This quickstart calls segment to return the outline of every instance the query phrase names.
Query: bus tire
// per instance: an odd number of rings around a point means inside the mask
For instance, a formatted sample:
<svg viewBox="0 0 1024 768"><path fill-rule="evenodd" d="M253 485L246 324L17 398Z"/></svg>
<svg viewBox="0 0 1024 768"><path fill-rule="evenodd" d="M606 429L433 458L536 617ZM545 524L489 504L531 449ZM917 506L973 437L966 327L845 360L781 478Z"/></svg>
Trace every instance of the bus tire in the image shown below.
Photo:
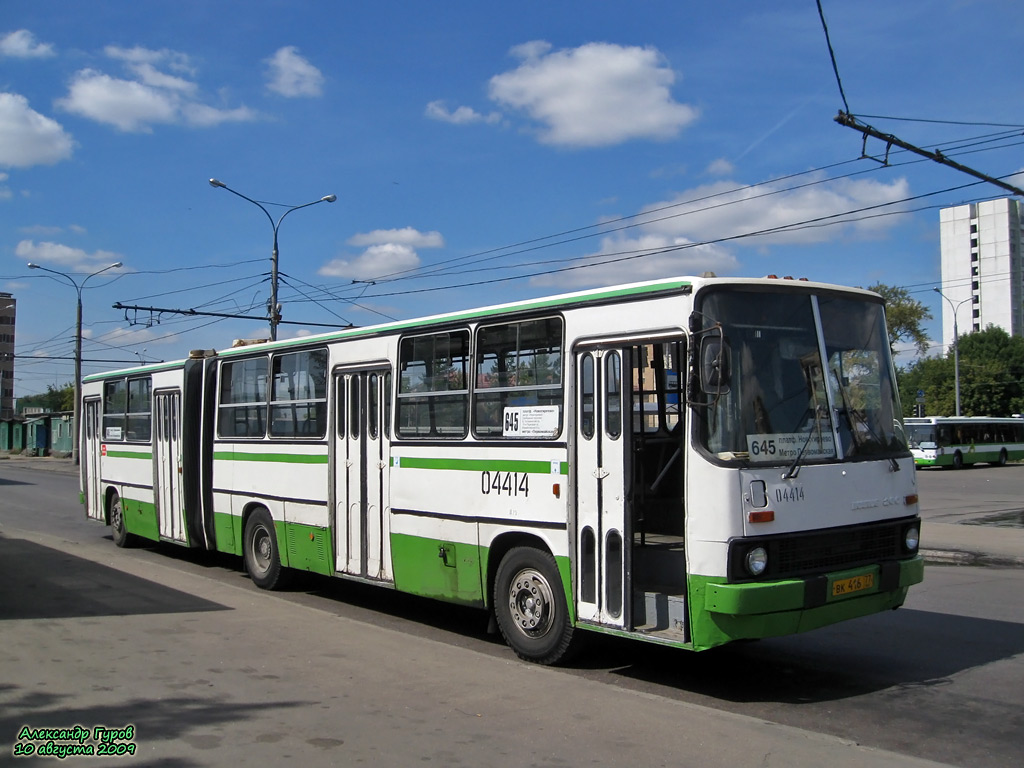
<svg viewBox="0 0 1024 768"><path fill-rule="evenodd" d="M1000 451L998 459L994 464L997 466L1002 467L1006 466L1008 460L1008 456L1005 448Z"/></svg>
<svg viewBox="0 0 1024 768"><path fill-rule="evenodd" d="M120 548L128 548L134 546L137 538L132 534L127 532L124 520L123 505L120 497L116 492L111 495L109 510L109 517L113 541Z"/></svg>
<svg viewBox="0 0 1024 768"><path fill-rule="evenodd" d="M962 469L964 465L962 453L959 451L955 451L953 458L953 463L952 465L954 469L958 470Z"/></svg>
<svg viewBox="0 0 1024 768"><path fill-rule="evenodd" d="M284 585L284 569L281 563L276 532L272 517L267 510L262 508L253 511L246 522L243 540L243 556L247 572L255 585L263 589L272 590Z"/></svg>
<svg viewBox="0 0 1024 768"><path fill-rule="evenodd" d="M554 558L548 553L526 545L511 549L504 557L497 570L494 587L494 612L499 629L506 642L521 659L540 664L554 664L566 657L572 643L573 630L559 573Z"/></svg>

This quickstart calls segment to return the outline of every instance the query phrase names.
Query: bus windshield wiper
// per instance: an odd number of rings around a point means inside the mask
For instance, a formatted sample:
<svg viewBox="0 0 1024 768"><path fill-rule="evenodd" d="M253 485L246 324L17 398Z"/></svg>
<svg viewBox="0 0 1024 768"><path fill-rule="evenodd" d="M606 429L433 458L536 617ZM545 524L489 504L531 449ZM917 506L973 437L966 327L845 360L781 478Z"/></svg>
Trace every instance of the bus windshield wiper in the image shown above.
<svg viewBox="0 0 1024 768"><path fill-rule="evenodd" d="M817 433L820 441L820 422L822 407L819 403L814 409L807 409L811 413L815 422L808 431L807 437L793 461L781 477L783 479L789 479L796 478L799 473L802 458L807 448L812 437Z"/></svg>

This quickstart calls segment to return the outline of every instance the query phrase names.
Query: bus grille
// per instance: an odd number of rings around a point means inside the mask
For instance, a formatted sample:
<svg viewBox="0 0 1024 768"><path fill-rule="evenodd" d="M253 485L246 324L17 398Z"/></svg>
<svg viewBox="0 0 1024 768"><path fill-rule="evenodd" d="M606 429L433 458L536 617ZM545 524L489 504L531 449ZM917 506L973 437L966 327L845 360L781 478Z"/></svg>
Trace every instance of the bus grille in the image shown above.
<svg viewBox="0 0 1024 768"><path fill-rule="evenodd" d="M792 578L912 557L917 552L907 552L903 544L905 530L912 524L920 525L919 518L904 518L899 520L829 529L780 536L736 539L730 542L729 571L731 581L753 581L742 565L746 553L753 546L764 546L768 553L768 569L758 580Z"/></svg>

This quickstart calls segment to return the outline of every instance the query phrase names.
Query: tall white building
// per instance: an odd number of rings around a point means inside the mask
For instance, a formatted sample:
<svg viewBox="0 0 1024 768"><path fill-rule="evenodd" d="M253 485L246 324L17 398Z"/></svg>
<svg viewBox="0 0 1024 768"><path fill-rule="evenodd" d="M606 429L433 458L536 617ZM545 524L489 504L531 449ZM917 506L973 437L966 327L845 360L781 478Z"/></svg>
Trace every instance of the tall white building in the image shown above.
<svg viewBox="0 0 1024 768"><path fill-rule="evenodd" d="M953 342L954 310L960 335L984 329L990 325L1001 327L1012 335L1024 335L1024 273L1021 265L1024 216L1024 204L1016 199L1005 198L942 209L940 213L941 291L950 301L942 301L943 344L948 349Z"/></svg>

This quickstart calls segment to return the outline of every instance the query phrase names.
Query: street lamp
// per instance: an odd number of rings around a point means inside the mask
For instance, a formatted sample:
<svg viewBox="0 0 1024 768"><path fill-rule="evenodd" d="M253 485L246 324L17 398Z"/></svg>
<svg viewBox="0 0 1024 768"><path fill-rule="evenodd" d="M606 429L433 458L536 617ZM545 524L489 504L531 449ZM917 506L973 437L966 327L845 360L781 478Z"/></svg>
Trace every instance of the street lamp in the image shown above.
<svg viewBox="0 0 1024 768"><path fill-rule="evenodd" d="M273 239L271 279L271 293L268 308L271 341L277 341L277 327L279 323L278 304L278 230L284 218L293 211L323 202L333 203L337 198L335 194L329 194L315 201L300 205L290 207L275 221L263 204L240 193L215 178L210 178L209 183L212 187L224 189L252 203L261 209L267 216L273 228Z"/></svg>
<svg viewBox="0 0 1024 768"><path fill-rule="evenodd" d="M82 292L86 282L93 277L109 270L123 266L121 261L113 263L84 277L81 282L77 282L68 274L29 262L27 266L31 269L39 269L66 279L75 289L77 293L75 352L74 396L73 417L74 422L72 452L72 460L75 465L79 465L79 437L81 433L80 418L82 347Z"/></svg>
<svg viewBox="0 0 1024 768"><path fill-rule="evenodd" d="M958 418L961 414L960 384L958 340L958 330L957 313L961 305L971 300L971 296L954 305L953 301L948 297L937 287L932 289L950 304L953 316L953 339L954 357L955 389L955 414Z"/></svg>

